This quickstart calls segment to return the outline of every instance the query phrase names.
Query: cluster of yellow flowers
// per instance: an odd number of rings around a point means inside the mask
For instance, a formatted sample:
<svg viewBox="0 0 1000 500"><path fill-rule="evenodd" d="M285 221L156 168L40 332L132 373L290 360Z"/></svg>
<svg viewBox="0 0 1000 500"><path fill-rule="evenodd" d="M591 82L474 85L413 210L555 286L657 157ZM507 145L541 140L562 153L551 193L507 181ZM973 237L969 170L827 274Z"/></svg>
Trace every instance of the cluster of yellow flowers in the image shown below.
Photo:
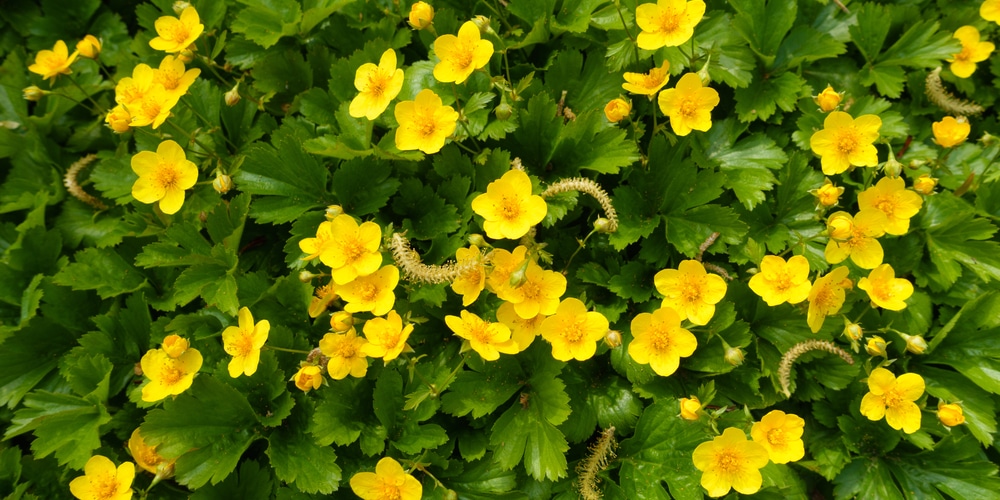
<svg viewBox="0 0 1000 500"><path fill-rule="evenodd" d="M67 44L62 40L58 40L54 45L52 50L41 50L36 54L34 63L28 66L29 71L41 75L43 79L52 81L62 74L68 75L72 73L71 66L79 56L92 59L96 59L100 53L102 45L99 39L89 34L77 43L76 50L69 54Z"/></svg>
<svg viewBox="0 0 1000 500"><path fill-rule="evenodd" d="M142 389L142 400L148 402L160 401L168 396L180 394L185 391L192 385L195 374L199 371L203 363L202 354L196 349L191 347L188 340L177 335L173 334L164 338L160 349L152 349L146 352L141 359L140 364L143 374L150 380Z"/></svg>
<svg viewBox="0 0 1000 500"><path fill-rule="evenodd" d="M157 453L155 448L146 444L138 428L133 431L127 444L129 451L136 463L125 462L116 467L112 460L102 455L92 456L84 466L84 476L77 477L70 482L70 492L76 498L82 500L131 500L133 493L131 486L135 476L135 464L155 476L154 481L170 478L174 473L174 460L166 460Z"/></svg>

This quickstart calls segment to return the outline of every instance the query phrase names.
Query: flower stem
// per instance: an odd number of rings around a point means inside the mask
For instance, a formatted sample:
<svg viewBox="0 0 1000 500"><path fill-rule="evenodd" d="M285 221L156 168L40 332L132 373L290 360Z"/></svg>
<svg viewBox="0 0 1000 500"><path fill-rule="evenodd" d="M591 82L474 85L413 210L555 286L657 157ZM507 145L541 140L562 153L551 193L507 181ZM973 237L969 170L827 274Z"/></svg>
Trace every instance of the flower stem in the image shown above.
<svg viewBox="0 0 1000 500"><path fill-rule="evenodd" d="M620 6L620 0L615 0L615 6L627 35L632 42L636 57L636 63L641 59L637 42L636 38L632 35L631 31L628 27Z"/></svg>
<svg viewBox="0 0 1000 500"><path fill-rule="evenodd" d="M312 351L306 351L294 349L284 348L270 345L266 345L261 348L267 350L271 350L291 353L308 355Z"/></svg>

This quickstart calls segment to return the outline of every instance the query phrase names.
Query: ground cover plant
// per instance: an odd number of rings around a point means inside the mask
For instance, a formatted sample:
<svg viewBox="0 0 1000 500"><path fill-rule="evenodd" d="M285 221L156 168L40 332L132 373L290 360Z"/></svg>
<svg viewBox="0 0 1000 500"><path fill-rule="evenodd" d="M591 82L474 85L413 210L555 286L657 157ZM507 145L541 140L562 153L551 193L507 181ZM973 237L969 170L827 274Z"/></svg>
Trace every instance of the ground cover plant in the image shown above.
<svg viewBox="0 0 1000 500"><path fill-rule="evenodd" d="M0 494L4 499L615 498L1000 498L996 409L1000 392L1000 174L997 170L1000 2L720 0L312 0L166 1L45 0L6 3L0 13Z"/></svg>

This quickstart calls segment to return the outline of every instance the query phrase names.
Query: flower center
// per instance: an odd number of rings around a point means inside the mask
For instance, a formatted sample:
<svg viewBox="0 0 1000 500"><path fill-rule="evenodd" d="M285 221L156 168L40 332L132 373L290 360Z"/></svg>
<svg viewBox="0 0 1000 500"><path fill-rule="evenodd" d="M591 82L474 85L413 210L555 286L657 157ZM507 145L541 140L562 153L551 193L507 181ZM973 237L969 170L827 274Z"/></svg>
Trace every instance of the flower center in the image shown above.
<svg viewBox="0 0 1000 500"><path fill-rule="evenodd" d="M788 289L792 287L792 281L788 273L784 272L776 273L775 279L771 281L775 289L780 293L785 293Z"/></svg>
<svg viewBox="0 0 1000 500"><path fill-rule="evenodd" d="M657 23L659 27L659 32L669 33L677 30L681 23L682 13L669 8L662 11Z"/></svg>
<svg viewBox="0 0 1000 500"><path fill-rule="evenodd" d="M475 46L471 44L462 44L452 55L452 61L458 68L463 69L467 68L472 64Z"/></svg>
<svg viewBox="0 0 1000 500"><path fill-rule="evenodd" d="M523 297L525 302L531 301L535 301L539 299L542 295L541 288L538 283L529 280L524 283L520 288L521 293Z"/></svg>
<svg viewBox="0 0 1000 500"><path fill-rule="evenodd" d="M680 102L679 111L680 115L686 118L694 118L698 111L698 105L697 100L693 97L687 97Z"/></svg>
<svg viewBox="0 0 1000 500"><path fill-rule="evenodd" d="M163 366L160 372L160 378L163 384L169 386L174 385L184 377L184 372L171 363L170 363Z"/></svg>
<svg viewBox="0 0 1000 500"><path fill-rule="evenodd" d="M905 401L903 397L894 389L886 390L883 395L883 399L886 406L891 408L899 405Z"/></svg>
<svg viewBox="0 0 1000 500"><path fill-rule="evenodd" d="M343 358L354 358L357 354L357 349L355 343L345 339L339 343L336 348L335 351L336 356Z"/></svg>
<svg viewBox="0 0 1000 500"><path fill-rule="evenodd" d="M177 171L171 166L161 164L156 174L155 181L157 184L167 190L171 190L176 189L179 180L178 178Z"/></svg>
<svg viewBox="0 0 1000 500"><path fill-rule="evenodd" d="M163 104L162 100L158 98L160 96L147 96L142 97L141 106L141 113L148 118L154 118L160 115Z"/></svg>
<svg viewBox="0 0 1000 500"><path fill-rule="evenodd" d="M492 343L492 337L488 330L490 323L483 321L470 328L470 335L471 339L483 344L488 344Z"/></svg>
<svg viewBox="0 0 1000 500"><path fill-rule="evenodd" d="M895 200L890 197L884 197L876 200L875 206L889 218L893 218L896 206Z"/></svg>
<svg viewBox="0 0 1000 500"><path fill-rule="evenodd" d="M738 471L740 468L740 457L735 451L727 450L720 453L717 457L717 464L718 468L727 473L731 474Z"/></svg>
<svg viewBox="0 0 1000 500"><path fill-rule="evenodd" d="M166 27L163 34L161 36L163 39L179 43L184 41L188 38L190 31L186 25L178 21Z"/></svg>
<svg viewBox="0 0 1000 500"><path fill-rule="evenodd" d="M386 482L382 482L379 487L378 495L376 500L400 500L402 496L399 490L398 486Z"/></svg>
<svg viewBox="0 0 1000 500"><path fill-rule="evenodd" d="M688 303L696 302L701 300L702 290L701 283L696 279L690 279L681 285L681 297Z"/></svg>
<svg viewBox="0 0 1000 500"><path fill-rule="evenodd" d="M821 314L826 315L828 310L832 307L833 298L833 293L829 285L823 285L820 289L812 303L820 312Z"/></svg>
<svg viewBox="0 0 1000 500"><path fill-rule="evenodd" d="M359 240L355 238L351 238L343 243L342 250L345 256L345 264L350 264L356 261L367 252Z"/></svg>
<svg viewBox="0 0 1000 500"><path fill-rule="evenodd" d="M231 349L231 354L238 357L246 357L253 349L253 344L252 331L240 330L239 336L233 341Z"/></svg>
<svg viewBox="0 0 1000 500"><path fill-rule="evenodd" d="M660 325L652 327L649 334L651 337L651 343L654 350L659 353L667 353L671 347L671 330Z"/></svg>
<svg viewBox="0 0 1000 500"><path fill-rule="evenodd" d="M435 133L437 129L437 125L432 116L423 115L415 117L413 126L419 136L425 139L432 137Z"/></svg>
<svg viewBox="0 0 1000 500"><path fill-rule="evenodd" d="M971 47L963 45L962 51L954 56L955 61L960 62L967 62L971 60Z"/></svg>
<svg viewBox="0 0 1000 500"><path fill-rule="evenodd" d="M860 139L856 131L852 128L846 128L841 130L836 143L836 147L839 152L844 155L850 155L857 149Z"/></svg>
<svg viewBox="0 0 1000 500"><path fill-rule="evenodd" d="M115 474L103 474L91 481L94 497L99 500L109 500L114 497L118 489L118 482Z"/></svg>
<svg viewBox="0 0 1000 500"><path fill-rule="evenodd" d="M578 344L584 337L583 326L580 321L575 320L571 323L567 324L565 329L563 332L563 338L570 344Z"/></svg>
<svg viewBox="0 0 1000 500"><path fill-rule="evenodd" d="M508 196L503 196L500 203L500 207L501 217L506 220L512 221L520 217L522 210L518 199Z"/></svg>
<svg viewBox="0 0 1000 500"><path fill-rule="evenodd" d="M783 429L779 428L768 430L767 435L767 439L770 444L774 446L780 446L786 444L786 437Z"/></svg>
<svg viewBox="0 0 1000 500"><path fill-rule="evenodd" d="M156 81L162 85L164 89L169 91L174 90L178 87L180 80L180 76L170 71L158 71Z"/></svg>
<svg viewBox="0 0 1000 500"><path fill-rule="evenodd" d="M368 81L367 92L379 98L383 96L387 85L388 79L381 69L377 69L370 73Z"/></svg>
<svg viewBox="0 0 1000 500"><path fill-rule="evenodd" d="M361 283L358 287L358 294L363 301L370 302L374 302L378 294L378 287L373 284L369 283Z"/></svg>

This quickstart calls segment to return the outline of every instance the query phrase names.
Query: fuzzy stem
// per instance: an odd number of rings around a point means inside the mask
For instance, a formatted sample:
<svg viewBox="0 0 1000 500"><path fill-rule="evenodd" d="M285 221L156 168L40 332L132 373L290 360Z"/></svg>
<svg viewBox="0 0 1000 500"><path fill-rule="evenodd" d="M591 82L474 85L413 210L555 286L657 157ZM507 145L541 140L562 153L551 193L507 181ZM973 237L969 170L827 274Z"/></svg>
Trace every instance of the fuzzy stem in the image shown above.
<svg viewBox="0 0 1000 500"><path fill-rule="evenodd" d="M98 210L103 210L107 208L105 204L95 197L84 191L82 187L77 182L76 178L80 171L95 160L98 156L95 154L89 154L72 164L64 176L64 184L70 194L74 197Z"/></svg>
<svg viewBox="0 0 1000 500"><path fill-rule="evenodd" d="M596 475L606 468L609 459L616 456L614 450L618 445L614 437L615 427L611 426L601 432L598 439L589 449L589 453L585 459L579 463L576 470L579 475L578 490L582 498L586 500L598 500L602 498L602 493L598 487L599 480Z"/></svg>
<svg viewBox="0 0 1000 500"><path fill-rule="evenodd" d="M789 388L791 371L792 366L794 362L798 357L807 352L813 350L822 350L839 356L847 363L853 365L854 361L853 357L847 352L837 346L832 341L818 340L808 340L797 344L787 351L782 358L778 370L780 382L782 386L782 390L786 397L791 397L791 392Z"/></svg>
<svg viewBox="0 0 1000 500"><path fill-rule="evenodd" d="M963 100L956 97L944 89L940 76L941 68L940 66L929 73L925 81L925 92L930 101L936 105L944 111L957 116L979 115L984 111L983 107L973 102Z"/></svg>
<svg viewBox="0 0 1000 500"><path fill-rule="evenodd" d="M433 284L451 282L457 279L467 272L478 266L483 265L488 258L484 256L482 260L473 260L460 264L450 262L440 266L433 266L422 263L420 256L410 245L408 240L400 233L394 233L391 238L390 245L394 260L403 272L405 277L410 280Z"/></svg>
<svg viewBox="0 0 1000 500"><path fill-rule="evenodd" d="M617 231L618 225L618 216L609 196L603 188L596 182L587 178L577 177L561 180L551 185L539 195L543 198L550 197L563 192L576 191L586 193L598 201L604 211L605 215L609 222L607 229L608 233Z"/></svg>

